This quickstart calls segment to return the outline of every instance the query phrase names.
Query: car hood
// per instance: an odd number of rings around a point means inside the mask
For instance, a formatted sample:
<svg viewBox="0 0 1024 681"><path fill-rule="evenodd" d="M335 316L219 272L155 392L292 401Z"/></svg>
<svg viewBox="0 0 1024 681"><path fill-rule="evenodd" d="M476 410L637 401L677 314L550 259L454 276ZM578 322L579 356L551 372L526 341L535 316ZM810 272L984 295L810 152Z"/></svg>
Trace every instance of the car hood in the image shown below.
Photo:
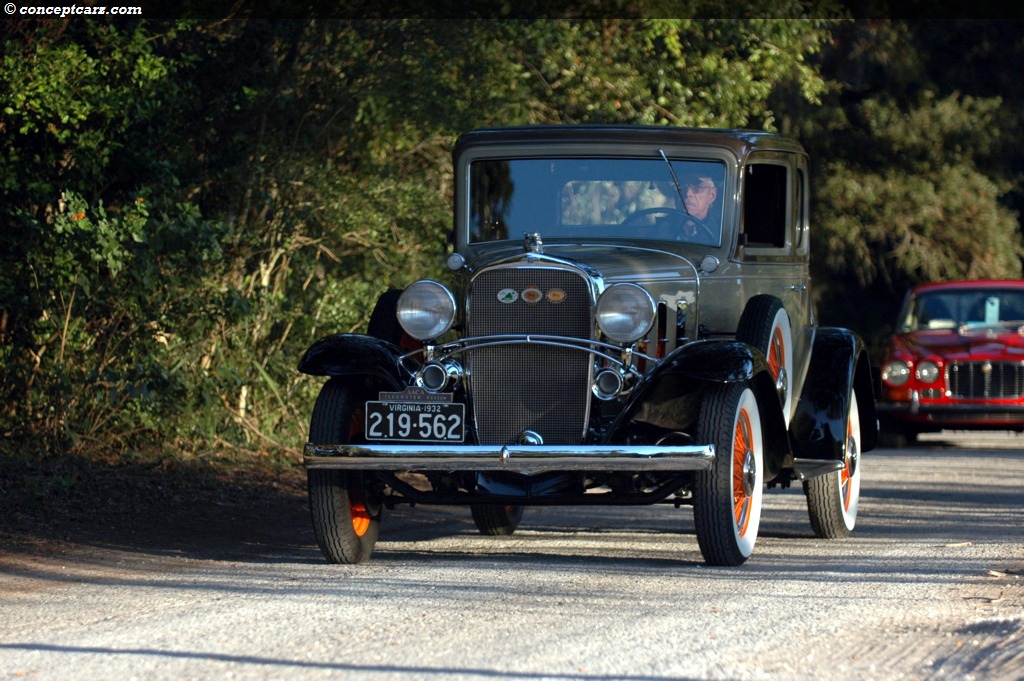
<svg viewBox="0 0 1024 681"><path fill-rule="evenodd" d="M895 346L900 346L918 356L936 355L951 361L966 361L1003 358L1018 361L1024 360L1024 337L1015 331L998 332L990 331L978 331L962 333L956 330L930 330L903 334L895 338Z"/></svg>
<svg viewBox="0 0 1024 681"><path fill-rule="evenodd" d="M601 277L607 284L619 282L652 283L672 281L693 280L697 277L697 268L692 261L683 255L657 248L623 244L581 244L577 242L570 244L545 243L541 256L524 253L522 247L511 247L507 249L495 249L474 259L470 264L474 270L500 263L521 260L525 261L533 259L542 264L546 257L580 264Z"/></svg>

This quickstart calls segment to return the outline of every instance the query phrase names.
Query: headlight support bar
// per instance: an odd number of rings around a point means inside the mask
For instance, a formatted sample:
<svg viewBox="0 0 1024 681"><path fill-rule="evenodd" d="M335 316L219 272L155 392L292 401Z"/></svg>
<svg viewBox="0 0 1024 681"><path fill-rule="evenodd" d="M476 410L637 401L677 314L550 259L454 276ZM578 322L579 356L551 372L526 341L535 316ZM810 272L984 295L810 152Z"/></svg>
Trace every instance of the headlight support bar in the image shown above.
<svg viewBox="0 0 1024 681"><path fill-rule="evenodd" d="M467 338L406 353L399 358L399 365L406 371L411 371L405 365L406 361L418 355L423 355L429 360L439 356L450 357L481 348L518 344L534 344L582 351L605 360L636 377L641 377L642 373L633 364L634 358L641 358L655 366L659 361L657 357L636 350L635 345L622 346L599 341L558 336L534 334L503 334Z"/></svg>

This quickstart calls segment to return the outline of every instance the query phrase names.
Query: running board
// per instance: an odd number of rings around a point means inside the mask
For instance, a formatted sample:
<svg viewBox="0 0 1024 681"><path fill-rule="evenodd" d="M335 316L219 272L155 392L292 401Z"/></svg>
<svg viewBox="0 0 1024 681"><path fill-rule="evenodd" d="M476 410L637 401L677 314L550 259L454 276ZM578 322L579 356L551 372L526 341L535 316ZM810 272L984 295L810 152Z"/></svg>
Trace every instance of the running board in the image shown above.
<svg viewBox="0 0 1024 681"><path fill-rule="evenodd" d="M842 470L846 464L841 460L818 460L797 458L793 460L793 467L799 480L805 482L813 478L828 474L833 472Z"/></svg>

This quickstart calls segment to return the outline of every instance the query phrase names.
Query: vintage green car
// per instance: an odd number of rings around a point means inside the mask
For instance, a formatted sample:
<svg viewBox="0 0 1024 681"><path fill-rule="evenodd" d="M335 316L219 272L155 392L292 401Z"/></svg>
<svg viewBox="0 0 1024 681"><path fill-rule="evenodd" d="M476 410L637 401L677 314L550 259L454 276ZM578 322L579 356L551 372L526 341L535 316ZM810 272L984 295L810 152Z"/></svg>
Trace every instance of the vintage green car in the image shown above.
<svg viewBox="0 0 1024 681"><path fill-rule="evenodd" d="M450 281L421 280L380 297L366 335L340 334L319 340L301 358L300 372L328 378L314 406L305 453L313 527L322 553L333 563L365 562L376 544L383 510L398 504L468 505L480 533L498 535L514 533L526 506L579 504L692 506L697 542L708 565L740 565L752 554L758 533L764 489L803 483L813 532L820 537L847 537L857 520L862 453L875 446L877 431L871 367L862 341L848 329L817 327L809 286L808 159L798 142L766 132L659 127L570 125L477 130L461 136L454 147L455 192Z"/></svg>

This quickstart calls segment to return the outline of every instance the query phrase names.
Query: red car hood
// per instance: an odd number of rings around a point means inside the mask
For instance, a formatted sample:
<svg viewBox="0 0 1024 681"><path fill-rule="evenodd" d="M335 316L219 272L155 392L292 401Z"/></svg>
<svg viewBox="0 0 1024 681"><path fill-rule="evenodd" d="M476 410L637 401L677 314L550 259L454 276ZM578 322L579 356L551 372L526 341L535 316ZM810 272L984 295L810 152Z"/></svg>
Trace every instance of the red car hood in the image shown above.
<svg viewBox="0 0 1024 681"><path fill-rule="evenodd" d="M956 330L930 330L902 334L894 338L894 346L903 348L919 357L933 355L941 357L949 361L975 361L989 359L995 360L1024 361L1024 336L1015 331L995 332L990 330L970 331L962 334Z"/></svg>

